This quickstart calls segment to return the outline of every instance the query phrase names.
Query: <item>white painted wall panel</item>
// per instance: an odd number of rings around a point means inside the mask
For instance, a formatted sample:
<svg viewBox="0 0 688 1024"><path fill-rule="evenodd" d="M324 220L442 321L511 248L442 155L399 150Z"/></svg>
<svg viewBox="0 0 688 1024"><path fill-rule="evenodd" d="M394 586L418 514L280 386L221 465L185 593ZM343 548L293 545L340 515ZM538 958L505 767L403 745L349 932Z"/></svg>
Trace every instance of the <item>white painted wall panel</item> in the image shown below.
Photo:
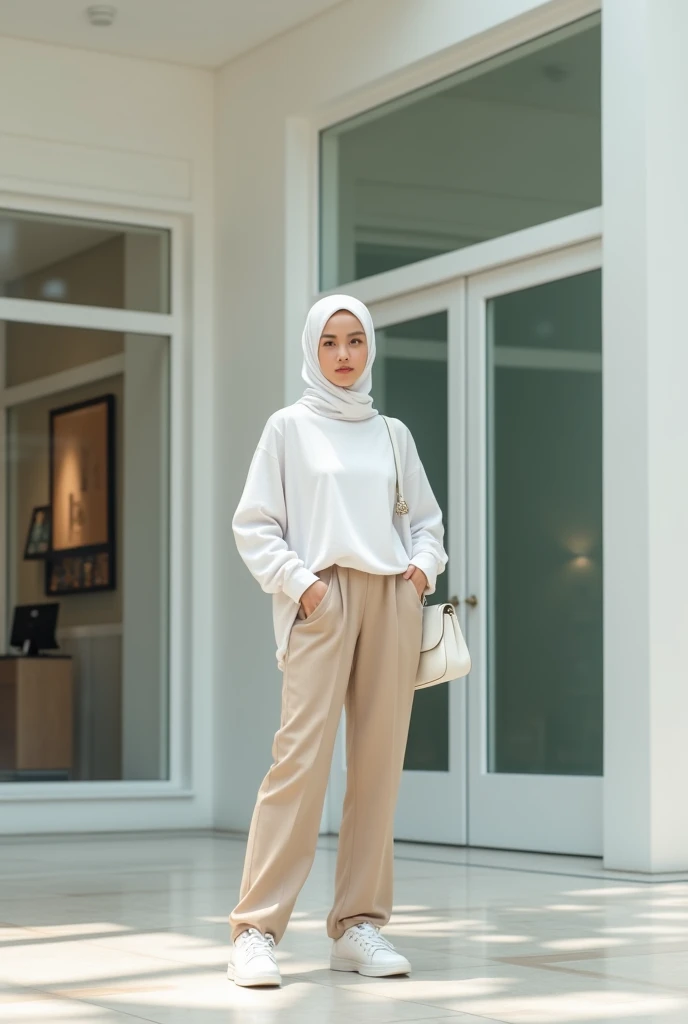
<svg viewBox="0 0 688 1024"><path fill-rule="evenodd" d="M212 73L149 61L112 56L0 37L0 94L13 100L0 105L0 183L19 189L21 180L111 192L116 202L123 202L123 193L146 202L150 197L190 201L192 185L197 199L206 203L212 194L209 187L212 149L213 84Z"/></svg>
<svg viewBox="0 0 688 1024"><path fill-rule="evenodd" d="M158 196L182 200L191 199L192 168L190 161L174 159L96 147L6 135L0 136L0 169L3 177L21 182L37 182L106 191L125 196Z"/></svg>

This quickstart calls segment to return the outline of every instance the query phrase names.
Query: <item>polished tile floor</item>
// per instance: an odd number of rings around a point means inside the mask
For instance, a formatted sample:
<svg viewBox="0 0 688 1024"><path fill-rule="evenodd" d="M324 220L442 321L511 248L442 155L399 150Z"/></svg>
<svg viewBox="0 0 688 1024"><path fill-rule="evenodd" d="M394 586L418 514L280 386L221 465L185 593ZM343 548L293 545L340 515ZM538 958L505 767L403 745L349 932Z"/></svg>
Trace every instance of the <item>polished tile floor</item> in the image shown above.
<svg viewBox="0 0 688 1024"><path fill-rule="evenodd" d="M228 944L227 913L236 894L244 849L244 840L224 835L178 835L7 839L0 845L0 1022L124 1024L141 1020L166 1024L390 1024L394 1022L553 1024L613 1022L617 1024L688 1024L688 879L666 879L660 883L604 872L597 861L400 844L397 853L396 911L387 932L415 965L409 979L371 980L328 971L324 921L332 888L335 840L323 839L290 928L278 952L286 984L281 990L246 991L235 987L225 979Z"/></svg>

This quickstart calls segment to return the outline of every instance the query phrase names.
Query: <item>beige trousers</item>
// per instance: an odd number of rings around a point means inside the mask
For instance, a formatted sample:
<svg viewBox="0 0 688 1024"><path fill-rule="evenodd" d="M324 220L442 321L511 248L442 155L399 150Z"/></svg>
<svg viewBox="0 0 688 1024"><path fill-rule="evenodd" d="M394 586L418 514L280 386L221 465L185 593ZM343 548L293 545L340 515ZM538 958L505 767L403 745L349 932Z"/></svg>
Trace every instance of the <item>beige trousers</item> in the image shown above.
<svg viewBox="0 0 688 1024"><path fill-rule="evenodd" d="M250 829L239 903L230 916L233 938L249 926L281 939L314 858L333 749L343 705L346 709L347 735L347 785L337 860L334 904L326 924L329 936L338 939L348 927L365 920L382 927L390 918L393 894L393 820L408 731L421 641L422 606L413 583L399 575L377 575L335 566L317 574L329 585L325 596L310 617L296 620L290 636L283 681L281 723L273 744L273 763L260 789Z"/></svg>

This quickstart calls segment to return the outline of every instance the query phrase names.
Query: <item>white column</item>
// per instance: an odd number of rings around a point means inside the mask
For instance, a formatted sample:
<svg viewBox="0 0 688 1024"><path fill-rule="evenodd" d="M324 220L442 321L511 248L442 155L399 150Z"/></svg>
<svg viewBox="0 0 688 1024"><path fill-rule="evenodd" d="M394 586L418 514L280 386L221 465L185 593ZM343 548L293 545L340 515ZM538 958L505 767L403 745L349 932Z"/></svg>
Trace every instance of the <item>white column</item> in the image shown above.
<svg viewBox="0 0 688 1024"><path fill-rule="evenodd" d="M688 82L685 41L688 37L688 3L684 0L605 0L603 10L604 200L605 664L605 774L604 855L606 867L654 872L688 869L688 801L684 798L688 772L688 344L684 313L688 288L688 130L685 116Z"/></svg>

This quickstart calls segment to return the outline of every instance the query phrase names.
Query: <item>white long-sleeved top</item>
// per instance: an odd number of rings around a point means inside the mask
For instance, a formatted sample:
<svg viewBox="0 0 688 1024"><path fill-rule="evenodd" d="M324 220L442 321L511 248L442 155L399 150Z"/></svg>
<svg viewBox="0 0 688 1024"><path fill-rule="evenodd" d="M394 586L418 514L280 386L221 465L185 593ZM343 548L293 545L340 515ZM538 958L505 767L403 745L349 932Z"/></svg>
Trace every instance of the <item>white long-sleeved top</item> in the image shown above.
<svg viewBox="0 0 688 1024"><path fill-rule="evenodd" d="M239 554L264 591L272 594L278 668L283 669L290 631L298 612L301 595L318 579L317 572L334 564L374 574L402 574L411 563L421 568L428 580L427 594L434 592L437 575L444 570L448 558L443 546L442 514L430 486L410 432L401 421L389 418L399 445L408 515L394 515L396 473L392 447L382 416L355 421L320 416L298 402L273 414L266 424L251 463L247 479L232 525Z"/></svg>

